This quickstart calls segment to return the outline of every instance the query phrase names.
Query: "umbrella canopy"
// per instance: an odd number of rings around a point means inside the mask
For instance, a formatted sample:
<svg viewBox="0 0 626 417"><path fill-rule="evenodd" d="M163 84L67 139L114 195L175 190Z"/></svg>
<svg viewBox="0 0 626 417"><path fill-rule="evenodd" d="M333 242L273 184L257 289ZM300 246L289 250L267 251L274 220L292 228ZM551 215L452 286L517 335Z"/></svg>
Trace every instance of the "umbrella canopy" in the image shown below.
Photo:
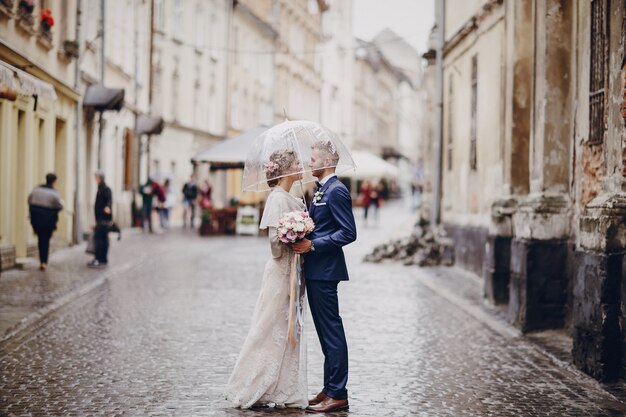
<svg viewBox="0 0 626 417"><path fill-rule="evenodd" d="M266 125L260 125L240 135L226 139L219 143L197 154L191 158L191 161L197 163L207 163L211 164L212 168L221 168L225 169L230 168L243 168L246 156L254 141L256 139L270 127Z"/></svg>
<svg viewBox="0 0 626 417"><path fill-rule="evenodd" d="M354 162L346 147L334 133L318 123L309 121L286 121L265 131L252 143L245 162L242 186L243 191L266 191L270 189L268 182L288 176L297 175L301 177L302 183L312 182L317 179L312 175L314 171L330 168L334 168L337 175L354 168Z"/></svg>
<svg viewBox="0 0 626 417"><path fill-rule="evenodd" d="M341 176L358 179L377 178L385 178L396 177L398 174L398 168L379 157L367 151L355 151L351 154L356 165L356 170L353 172L349 172Z"/></svg>

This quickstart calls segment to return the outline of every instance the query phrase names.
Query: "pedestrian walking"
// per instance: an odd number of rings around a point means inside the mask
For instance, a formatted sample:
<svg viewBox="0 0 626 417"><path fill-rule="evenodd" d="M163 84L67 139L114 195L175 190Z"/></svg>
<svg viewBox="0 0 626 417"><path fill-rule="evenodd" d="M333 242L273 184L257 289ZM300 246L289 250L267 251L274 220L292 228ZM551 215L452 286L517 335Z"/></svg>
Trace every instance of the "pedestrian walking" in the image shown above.
<svg viewBox="0 0 626 417"><path fill-rule="evenodd" d="M154 232L153 231L152 222L152 216L153 200L156 193L152 179L148 179L145 184L140 187L140 193L142 197L142 213L141 222L142 230L145 230L146 222L150 233Z"/></svg>
<svg viewBox="0 0 626 417"><path fill-rule="evenodd" d="M211 199L212 191L212 187L210 182L207 178L204 182L200 190L200 204L201 208L207 210L212 208L212 197Z"/></svg>
<svg viewBox="0 0 626 417"><path fill-rule="evenodd" d="M160 220L160 224L162 229L168 229L169 225L171 209L175 206L175 198L173 193L171 189L171 184L169 179L166 179L163 185L162 190L163 195L164 199L162 206L159 212Z"/></svg>
<svg viewBox="0 0 626 417"><path fill-rule="evenodd" d="M40 265L40 270L44 271L47 269L50 241L57 224L59 211L63 209L63 203L58 192L53 188L58 178L53 172L46 175L46 183L38 186L33 189L28 198L31 227L38 238L38 245Z"/></svg>
<svg viewBox="0 0 626 417"><path fill-rule="evenodd" d="M383 184L378 182L372 186L369 192L369 206L374 208L374 218L376 223L378 223L379 209L382 204L382 200Z"/></svg>
<svg viewBox="0 0 626 417"><path fill-rule="evenodd" d="M112 219L112 193L110 188L106 185L104 173L101 170L95 173L95 178L98 188L94 208L95 219L96 223L94 227L95 258L87 265L92 268L105 268L108 264L108 260L109 240L108 235L110 228L113 224Z"/></svg>
<svg viewBox="0 0 626 417"><path fill-rule="evenodd" d="M182 190L183 196L183 228L185 228L187 223L187 217L189 214L189 220L190 226L193 230L194 224L195 213L196 205L196 201L198 197L198 187L195 180L195 176L192 174L189 180L184 185Z"/></svg>
<svg viewBox="0 0 626 417"><path fill-rule="evenodd" d="M367 222L368 218L369 207L370 205L371 199L370 195L372 186L369 180L365 180L362 184L360 188L360 192L359 201L364 210L364 221Z"/></svg>

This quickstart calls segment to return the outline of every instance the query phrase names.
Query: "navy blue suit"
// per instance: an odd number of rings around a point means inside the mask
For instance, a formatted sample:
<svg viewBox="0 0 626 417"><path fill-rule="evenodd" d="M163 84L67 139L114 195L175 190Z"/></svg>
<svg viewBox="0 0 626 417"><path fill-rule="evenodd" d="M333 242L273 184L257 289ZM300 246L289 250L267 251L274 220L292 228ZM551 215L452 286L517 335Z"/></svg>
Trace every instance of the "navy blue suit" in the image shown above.
<svg viewBox="0 0 626 417"><path fill-rule="evenodd" d="M349 279L344 255L342 247L356 240L356 227L352 210L351 196L346 187L335 177L331 177L320 190L323 194L320 200L311 203L310 214L316 226L314 231L308 237L313 243L315 250L304 255L304 272L311 313L325 358L324 367L324 393L335 399L347 399L348 359L348 350L338 303L337 288L340 281L345 281Z"/></svg>

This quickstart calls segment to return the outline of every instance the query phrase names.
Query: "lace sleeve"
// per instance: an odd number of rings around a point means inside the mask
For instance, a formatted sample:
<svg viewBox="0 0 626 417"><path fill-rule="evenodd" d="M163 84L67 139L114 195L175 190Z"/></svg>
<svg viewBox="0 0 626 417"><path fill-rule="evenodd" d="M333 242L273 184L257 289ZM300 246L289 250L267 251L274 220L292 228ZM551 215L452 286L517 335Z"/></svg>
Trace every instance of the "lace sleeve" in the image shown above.
<svg viewBox="0 0 626 417"><path fill-rule="evenodd" d="M281 257L283 253L284 245L278 238L277 233L277 229L274 227L269 227L269 233L270 245L272 257L276 259Z"/></svg>

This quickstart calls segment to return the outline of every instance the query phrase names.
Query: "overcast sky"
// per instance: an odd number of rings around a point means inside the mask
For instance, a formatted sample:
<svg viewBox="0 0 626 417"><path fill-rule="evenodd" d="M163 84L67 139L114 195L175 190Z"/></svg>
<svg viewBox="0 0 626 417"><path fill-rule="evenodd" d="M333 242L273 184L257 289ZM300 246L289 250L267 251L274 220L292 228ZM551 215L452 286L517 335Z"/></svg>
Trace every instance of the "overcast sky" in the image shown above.
<svg viewBox="0 0 626 417"><path fill-rule="evenodd" d="M421 53L425 52L428 38L434 22L434 0L353 0L354 14L354 35L365 40L371 40L378 32L387 26L413 46Z"/></svg>

